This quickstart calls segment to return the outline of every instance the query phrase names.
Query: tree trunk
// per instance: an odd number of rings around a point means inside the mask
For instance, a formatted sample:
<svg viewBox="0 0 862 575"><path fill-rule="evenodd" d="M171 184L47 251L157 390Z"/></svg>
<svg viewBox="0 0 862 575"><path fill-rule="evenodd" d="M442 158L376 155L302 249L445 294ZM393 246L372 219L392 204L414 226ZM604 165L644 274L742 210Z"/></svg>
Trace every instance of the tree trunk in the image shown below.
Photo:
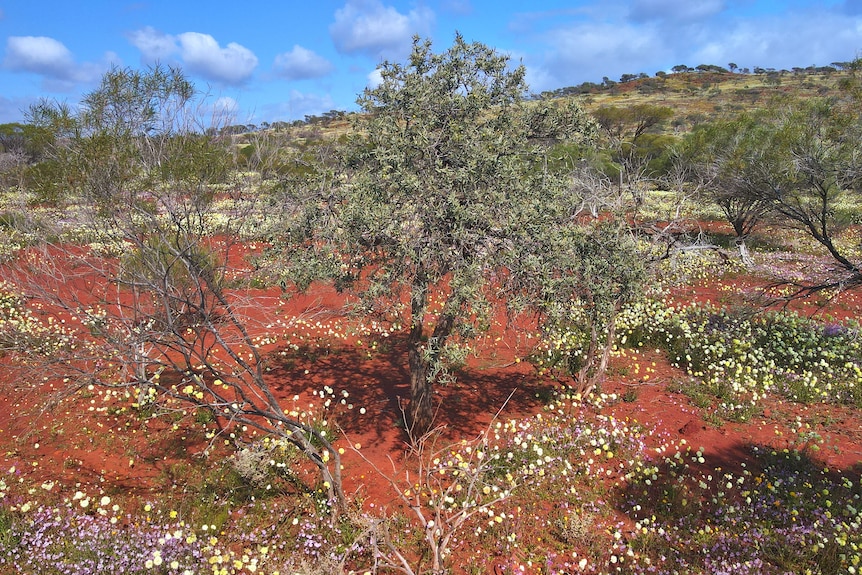
<svg viewBox="0 0 862 575"><path fill-rule="evenodd" d="M428 362L424 355L422 347L421 334L414 336L414 327L411 331L408 354L410 377L410 402L406 416L405 427L412 443L430 430L433 422L433 394L432 383L428 377Z"/></svg>
<svg viewBox="0 0 862 575"><path fill-rule="evenodd" d="M740 257L742 262L745 267L749 267L753 265L753 261L751 257L745 241L745 236L739 236L735 239L735 243L739 251Z"/></svg>
<svg viewBox="0 0 862 575"><path fill-rule="evenodd" d="M578 391L585 396L604 383L612 349L615 341L616 318L622 306L622 302L618 299L614 304L610 317L604 318L593 318L590 328L591 334L589 346L586 352L583 365L576 375L576 379L578 383ZM603 339L599 332L600 326L605 332ZM602 319L606 322L603 326L601 323Z"/></svg>
<svg viewBox="0 0 862 575"><path fill-rule="evenodd" d="M426 341L424 337L424 319L427 301L427 285L414 285L411 307L412 323L408 343L408 358L410 374L410 403L406 415L405 427L412 443L431 430L434 418L433 385L441 368L442 352L446 342L454 327L456 316L454 311L445 311L440 314L432 332ZM443 308L451 310L451 302L447 302Z"/></svg>
<svg viewBox="0 0 862 575"><path fill-rule="evenodd" d="M408 342L408 363L410 375L410 402L405 417L405 428L412 443L430 430L433 418L432 383L429 379L429 361L423 345L424 335L424 322L427 305L428 287L424 274L419 273L412 286L411 299L411 325Z"/></svg>

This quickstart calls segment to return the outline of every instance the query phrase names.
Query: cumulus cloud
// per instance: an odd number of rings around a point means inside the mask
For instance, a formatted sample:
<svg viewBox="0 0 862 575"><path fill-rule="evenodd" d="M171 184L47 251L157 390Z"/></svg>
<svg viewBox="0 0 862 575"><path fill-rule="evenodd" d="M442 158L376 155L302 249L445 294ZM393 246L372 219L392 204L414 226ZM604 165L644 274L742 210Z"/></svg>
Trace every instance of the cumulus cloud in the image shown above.
<svg viewBox="0 0 862 575"><path fill-rule="evenodd" d="M102 62L76 63L71 52L64 44L53 38L41 36L12 36L7 38L6 49L2 64L3 68L15 72L32 73L42 76L46 84L53 90L65 91L71 88L73 84L80 82L89 82L97 80L110 65L118 63L119 59L114 53L106 53Z"/></svg>
<svg viewBox="0 0 862 575"><path fill-rule="evenodd" d="M378 68L374 70L367 75L367 87L371 89L376 88L382 84L383 80L381 69Z"/></svg>
<svg viewBox="0 0 862 575"><path fill-rule="evenodd" d="M187 32L176 35L170 35L150 27L146 27L128 34L129 41L140 50L144 61L150 63L178 57L188 70L212 81L233 85L241 84L249 78L258 64L258 59L252 51L237 43L228 43L226 47L221 47L213 36L197 32Z"/></svg>
<svg viewBox="0 0 862 575"><path fill-rule="evenodd" d="M591 15L587 20L574 14L553 19L534 14L530 29L520 35L540 38L545 48L545 53L532 52L525 60L532 90L539 91L578 84L585 81L600 82L604 76L616 81L625 73L644 73L652 75L661 70L668 71L675 65L684 64L692 67L702 64L728 65L732 61L740 67L788 69L795 66L825 65L835 61L852 60L858 52L862 20L847 17L846 12L854 0L832 10L817 8L797 8L759 15L733 18L722 0L691 2L685 0L637 0L624 11L619 3L609 4L601 21L597 17L596 4L584 5Z"/></svg>
<svg viewBox="0 0 862 575"><path fill-rule="evenodd" d="M148 63L153 63L165 60L169 58L179 50L176 39L172 36L148 26L145 28L129 33L128 38L132 45L141 51L143 60Z"/></svg>
<svg viewBox="0 0 862 575"><path fill-rule="evenodd" d="M701 48L694 53L695 64L706 63L720 64L732 61L743 67L771 67L779 69L788 69L796 66L825 65L835 61L852 60L857 54L862 23L852 21L841 14L825 11L812 10L807 12L792 13L780 18L767 18L737 21L728 29L714 31L709 40L702 43ZM794 34L787 34L786 30L793 30Z"/></svg>
<svg viewBox="0 0 862 575"><path fill-rule="evenodd" d="M249 78L258 64L258 60L252 51L236 43L230 43L224 48L220 47L216 40L210 35L194 32L188 32L178 35L181 57L190 70L197 73L206 78L231 84L239 84Z"/></svg>
<svg viewBox="0 0 862 575"><path fill-rule="evenodd" d="M335 68L329 61L312 51L295 44L291 51L277 55L274 62L273 69L277 75L289 80L297 80L315 78L325 76Z"/></svg>
<svg viewBox="0 0 862 575"><path fill-rule="evenodd" d="M671 57L672 53L663 41L663 37L650 27L639 27L622 23L588 24L584 23L556 29L546 33L547 42L552 48L547 57L544 65L528 64L532 81L531 88L536 91L579 83L586 80L599 81L605 75L615 80L624 73L639 73L644 67Z"/></svg>
<svg viewBox="0 0 862 575"><path fill-rule="evenodd" d="M4 67L10 70L20 72L29 72L59 79L69 79L75 66L72 54L64 44L50 37L38 36L12 36L7 39L6 51L3 63Z"/></svg>
<svg viewBox="0 0 862 575"><path fill-rule="evenodd" d="M228 96L222 96L215 99L209 106L211 115L213 119L214 123L227 125L234 122L239 112L240 108L239 104L236 99Z"/></svg>
<svg viewBox="0 0 862 575"><path fill-rule="evenodd" d="M337 50L341 53L348 54L359 53L378 58L396 59L408 53L414 35L427 36L434 21L434 13L426 7L418 7L403 15L391 6L386 6L379 0L348 0L344 7L336 11L335 20L329 27L330 34Z"/></svg>
<svg viewBox="0 0 862 575"><path fill-rule="evenodd" d="M235 113L239 108L238 102L234 98L226 96L223 96L216 99L212 106L214 111L229 113Z"/></svg>

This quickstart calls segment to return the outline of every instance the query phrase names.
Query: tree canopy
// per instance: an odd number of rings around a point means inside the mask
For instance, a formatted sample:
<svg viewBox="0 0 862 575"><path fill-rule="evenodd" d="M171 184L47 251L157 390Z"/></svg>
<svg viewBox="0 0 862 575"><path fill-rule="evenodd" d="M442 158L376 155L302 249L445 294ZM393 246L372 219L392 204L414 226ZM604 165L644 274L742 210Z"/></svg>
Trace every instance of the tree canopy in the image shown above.
<svg viewBox="0 0 862 575"><path fill-rule="evenodd" d="M293 203L307 206L288 235L292 261L288 276L308 281L308 269L323 271L340 287L358 295L363 311L409 328L408 342L411 391L407 425L415 435L429 430L433 416L433 386L450 376L450 368L473 336L488 325L494 282L503 265L519 260L511 255L531 247L518 241L531 230L537 234L566 220L571 208L566 198L566 175L546 169L543 144L559 139L590 140L596 127L579 106L573 103L560 108L546 103L527 105L523 66L512 68L508 58L481 44L468 43L459 35L447 51L433 54L430 42L416 38L407 64L384 62L379 86L366 90L359 100L363 113L358 116L356 135L344 152L345 179L310 198L292 198Z"/></svg>

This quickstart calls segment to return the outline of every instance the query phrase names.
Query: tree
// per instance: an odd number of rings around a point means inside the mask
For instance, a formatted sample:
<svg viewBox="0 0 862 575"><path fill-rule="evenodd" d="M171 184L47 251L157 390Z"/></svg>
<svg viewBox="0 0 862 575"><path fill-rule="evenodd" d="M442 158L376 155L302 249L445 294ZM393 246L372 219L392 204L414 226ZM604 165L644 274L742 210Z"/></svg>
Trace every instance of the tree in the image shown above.
<svg viewBox="0 0 862 575"><path fill-rule="evenodd" d="M668 137L650 132L673 116L672 108L647 104L636 104L629 107L603 106L592 112L602 130L610 157L611 163L606 171L607 176L613 176L618 180L620 190L631 194L637 207L642 201L640 186L644 179L650 175L650 164L660 156L669 143Z"/></svg>
<svg viewBox="0 0 862 575"><path fill-rule="evenodd" d="M538 311L544 319L542 324L550 355L543 359L542 367L559 370L574 378L576 392L586 395L603 383L614 344L616 319L623 307L640 297L648 271L645 257L625 218L604 214L605 220L597 220L589 225L534 228L523 235L519 241L530 247L527 258L520 254L506 266L508 297L514 307L521 305Z"/></svg>
<svg viewBox="0 0 862 575"><path fill-rule="evenodd" d="M567 216L566 173L548 171L539 145L560 138L587 140L595 130L588 116L574 103L561 108L547 102L525 103L524 67L510 68L508 58L479 43L468 43L458 34L446 52L433 54L430 43L416 38L407 64L385 62L381 67L382 84L363 93L355 137L344 154L345 181L331 188L317 186L308 197L290 199L291 205L304 206L286 240L291 262L286 276L307 285L309 270L319 270L335 280L337 287L358 295L362 312L375 314L380 320L406 327L411 396L406 415L408 431L416 439L431 428L434 414L433 388L451 377L450 367L462 358L466 344L490 322L492 291L512 254L528 248L516 241L528 230L558 226Z"/></svg>
<svg viewBox="0 0 862 575"><path fill-rule="evenodd" d="M776 109L777 121L773 145L780 155L780 161L769 169L758 190L771 204L773 209L787 223L800 229L824 247L838 267L833 275L818 282L803 284L796 283L798 295L805 295L825 289L844 289L862 285L862 263L836 241L839 235L852 221L852 215L841 209L840 204L848 194L858 193L862 184L862 157L857 144L862 136L862 117L857 101L811 100Z"/></svg>
<svg viewBox="0 0 862 575"><path fill-rule="evenodd" d="M739 217L745 222L754 221L749 213L759 214L766 210L787 228L802 232L821 245L837 265L830 275L809 281L781 280L796 289L792 297L802 297L821 290L850 288L862 285L862 264L836 240L852 220L852 215L840 206L848 194L857 193L862 185L862 160L858 148L862 130L862 119L857 100L843 99L780 100L756 115L743 115L732 121L709 127L707 134L718 135L718 155L706 155L700 159L703 169L717 173L718 198L733 206L742 206Z"/></svg>
<svg viewBox="0 0 862 575"><path fill-rule="evenodd" d="M748 171L766 162L773 161L769 157L772 151L769 147L770 134L768 124L761 114L741 114L735 119L699 125L674 150L674 161L680 169L690 166L686 179L704 192L711 201L719 207L735 232L735 243L739 251L742 262L746 265L753 264L745 241L771 209L771 202L756 191Z"/></svg>
<svg viewBox="0 0 862 575"><path fill-rule="evenodd" d="M319 430L285 412L264 377L264 366L251 315L250 268L236 253L252 222L266 218L254 199L231 192L239 187L218 185L229 182L231 154L215 138L219 131L207 129L196 121L197 93L180 71L155 67L144 72L117 68L105 74L99 87L84 97L80 112L72 113L68 107L42 102L31 113L36 124L51 133L53 158L63 158L62 184L75 186L64 192L76 233L92 243L80 247L48 238L4 269L8 279L25 295L43 303L47 310L77 318L81 327L72 334L79 342L51 354L52 365L77 385L93 384L135 391L138 405L175 409L177 405L207 412L224 426L247 426L295 447L314 464L333 505L342 503L339 456Z"/></svg>

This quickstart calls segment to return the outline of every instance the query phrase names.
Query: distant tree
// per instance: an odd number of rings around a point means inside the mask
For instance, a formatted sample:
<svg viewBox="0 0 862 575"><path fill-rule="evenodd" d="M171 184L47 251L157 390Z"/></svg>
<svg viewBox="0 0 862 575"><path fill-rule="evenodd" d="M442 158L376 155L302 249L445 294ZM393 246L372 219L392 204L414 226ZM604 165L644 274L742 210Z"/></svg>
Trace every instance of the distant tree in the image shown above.
<svg viewBox="0 0 862 575"><path fill-rule="evenodd" d="M797 284L799 296L825 289L838 289L862 286L862 262L836 240L852 221L852 215L839 207L846 195L858 193L862 187L862 159L859 154L858 143L862 137L862 119L858 101L842 102L828 99L805 101L777 110L777 128L772 146L781 153L781 162L771 166L764 184L759 190L772 205L772 209L788 223L799 228L824 247L838 266L837 274L818 283Z"/></svg>
<svg viewBox="0 0 862 575"><path fill-rule="evenodd" d="M767 156L769 152L770 131L757 115L742 115L732 120L707 123L696 126L675 149L673 155L679 173L686 169L686 179L719 207L735 233L735 242L742 261L746 266L753 263L746 244L747 239L771 209L771 202L755 189L749 170L756 170L755 166L771 161Z"/></svg>
<svg viewBox="0 0 862 575"><path fill-rule="evenodd" d="M40 143L43 139L37 132L37 128L29 124L14 123L0 124L0 189L9 188L21 189L29 171L32 176L32 164L38 160L42 152Z"/></svg>
<svg viewBox="0 0 862 575"><path fill-rule="evenodd" d="M612 163L609 167L617 173L607 175L615 175L621 188L625 186L632 194L636 202L640 201L640 185L649 172L650 163L660 155L668 141L661 136L649 132L673 117L672 108L650 104L638 104L628 107L603 106L592 112L605 136Z"/></svg>
<svg viewBox="0 0 862 575"><path fill-rule="evenodd" d="M729 69L732 73L736 71L738 68L737 64L736 64L732 62L728 64L728 67Z"/></svg>
<svg viewBox="0 0 862 575"><path fill-rule="evenodd" d="M682 73L690 71L690 69L687 65L681 64L680 65L676 65L672 67L672 71L675 73Z"/></svg>
<svg viewBox="0 0 862 575"><path fill-rule="evenodd" d="M0 153L19 153L23 154L27 152L27 136L26 132L27 126L19 123L9 123L5 124L0 124Z"/></svg>
<svg viewBox="0 0 862 575"><path fill-rule="evenodd" d="M305 286L315 277L329 277L359 298L360 309L381 321L406 327L410 392L406 425L412 438L419 438L432 426L434 414L433 388L451 378L451 366L461 359L466 345L489 324L491 304L488 299L510 266L535 258L536 243L521 240L545 235L570 218L566 173L547 170L541 145L563 139L578 141L592 137L596 127L575 102L560 108L546 102L525 106L524 67L510 68L508 58L479 43L467 43L459 34L449 50L435 55L429 42L415 38L411 55L405 64L386 62L381 66L382 83L359 97L363 112L357 116L356 136L345 151L345 181L333 186L319 185L306 188L307 197L296 197L299 186L289 186L289 205L304 207L295 217L296 226L286 232L288 265L284 278ZM543 296L552 299L570 294L545 292Z"/></svg>

